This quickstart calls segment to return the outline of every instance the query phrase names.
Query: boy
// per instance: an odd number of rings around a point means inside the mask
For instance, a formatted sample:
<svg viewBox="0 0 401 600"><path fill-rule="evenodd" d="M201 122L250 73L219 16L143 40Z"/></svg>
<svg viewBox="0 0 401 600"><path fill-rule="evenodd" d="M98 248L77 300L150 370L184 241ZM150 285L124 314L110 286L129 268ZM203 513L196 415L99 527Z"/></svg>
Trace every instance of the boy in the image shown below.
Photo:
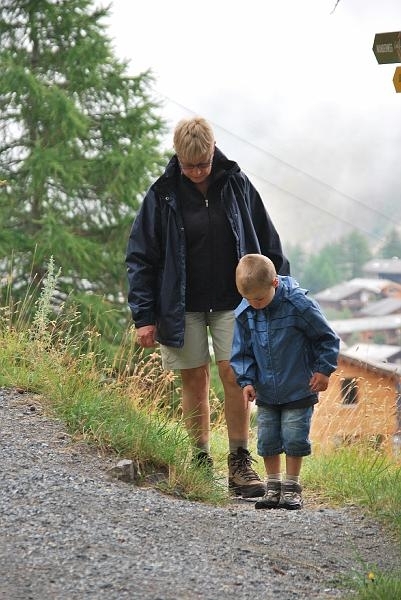
<svg viewBox="0 0 401 600"><path fill-rule="evenodd" d="M302 488L299 482L303 457L311 453L309 434L314 405L318 402L318 393L327 389L330 374L336 370L339 347L339 338L331 328L316 302L310 298L292 277L277 275L274 265L270 259L260 254L247 254L240 259L236 271L236 285L243 299L235 312L236 319L232 349L231 364L242 391L245 405L256 399L258 410L258 454L263 457L267 476L267 489L265 495L255 505L256 509L284 507L288 509L300 509L302 505ZM286 473L283 482L281 476L281 455L285 452Z"/></svg>

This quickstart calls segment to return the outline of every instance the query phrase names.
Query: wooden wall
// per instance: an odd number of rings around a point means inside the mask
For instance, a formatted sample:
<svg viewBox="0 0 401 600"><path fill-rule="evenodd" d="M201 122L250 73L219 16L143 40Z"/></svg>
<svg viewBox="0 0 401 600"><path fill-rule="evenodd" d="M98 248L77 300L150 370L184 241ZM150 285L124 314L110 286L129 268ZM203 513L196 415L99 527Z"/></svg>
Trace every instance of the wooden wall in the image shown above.
<svg viewBox="0 0 401 600"><path fill-rule="evenodd" d="M400 427L400 406L397 410L397 400L399 393L400 377L394 374L368 367L358 361L352 361L340 356L338 370L331 376L328 390L320 395L319 402L316 406L312 422L311 437L314 452L350 443L361 441L368 443L375 447L379 446L393 455L393 436ZM354 381L356 385L357 403L344 404L344 396L348 393L342 389L347 381Z"/></svg>

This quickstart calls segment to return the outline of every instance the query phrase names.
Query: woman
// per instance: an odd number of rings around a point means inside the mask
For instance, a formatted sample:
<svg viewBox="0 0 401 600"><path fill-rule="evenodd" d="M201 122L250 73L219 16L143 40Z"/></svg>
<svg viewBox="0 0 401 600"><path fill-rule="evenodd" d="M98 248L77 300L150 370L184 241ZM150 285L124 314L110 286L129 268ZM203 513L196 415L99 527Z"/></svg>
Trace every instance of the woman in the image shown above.
<svg viewBox="0 0 401 600"><path fill-rule="evenodd" d="M250 408L243 405L241 390L236 383L230 360L234 321L234 310L241 300L235 284L235 269L240 258L247 253L261 253L269 257L280 274L289 274L289 264L282 251L280 239L257 191L235 162L227 159L215 145L213 130L205 118L195 117L178 122L174 132L174 154L163 175L153 183L146 195L131 230L126 256L129 284L129 303L136 329L138 343L146 349L160 343L163 369L180 371L182 383L182 406L184 421L195 448L194 458L200 464L213 465L210 453L210 411L209 407L210 361L208 333L212 339L214 354L225 395L225 414L229 443L229 490L246 498L264 495L266 488L252 467L252 458L248 450Z"/></svg>

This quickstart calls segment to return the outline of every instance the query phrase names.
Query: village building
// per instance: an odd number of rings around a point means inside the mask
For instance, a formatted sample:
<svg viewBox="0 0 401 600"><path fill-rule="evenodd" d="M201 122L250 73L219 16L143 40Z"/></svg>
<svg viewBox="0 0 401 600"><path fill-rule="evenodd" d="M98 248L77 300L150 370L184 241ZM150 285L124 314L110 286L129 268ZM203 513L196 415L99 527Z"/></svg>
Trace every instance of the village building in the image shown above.
<svg viewBox="0 0 401 600"><path fill-rule="evenodd" d="M400 284L401 284L401 259L397 257L394 257L390 259L374 259L369 261L364 265L363 270L367 275L371 277L373 276L382 279L389 279Z"/></svg>
<svg viewBox="0 0 401 600"><path fill-rule="evenodd" d="M386 344L373 344L359 343L344 349L344 354L359 360L377 363L386 363L401 364L401 346Z"/></svg>
<svg viewBox="0 0 401 600"><path fill-rule="evenodd" d="M388 315L377 317L365 317L334 320L330 320L330 324L342 340L348 345L359 343L375 343L395 345L401 345L401 313L392 315Z"/></svg>
<svg viewBox="0 0 401 600"><path fill-rule="evenodd" d="M369 360L355 355L355 349L340 351L337 371L331 375L328 390L320 395L319 402L316 406L311 429L311 439L316 452L350 444L359 443L382 449L387 453L401 459L401 365Z"/></svg>
<svg viewBox="0 0 401 600"><path fill-rule="evenodd" d="M355 316L362 309L374 302L387 299L397 299L398 304L401 308L401 283L396 283L389 279L384 279L374 278L370 279L360 278L355 278L317 292L313 295L323 310L332 309L339 311L347 309Z"/></svg>
<svg viewBox="0 0 401 600"><path fill-rule="evenodd" d="M311 438L315 451L326 450L345 445L357 443L380 449L401 461L401 259L395 258L370 260L363 268L366 278L356 278L313 294L323 310L347 311L351 318L330 320L330 324L341 339L340 351L337 371L331 375L328 390L321 394L312 419Z"/></svg>
<svg viewBox="0 0 401 600"><path fill-rule="evenodd" d="M389 297L378 301L370 303L366 306L360 310L357 316L383 316L393 314L401 313L401 297Z"/></svg>

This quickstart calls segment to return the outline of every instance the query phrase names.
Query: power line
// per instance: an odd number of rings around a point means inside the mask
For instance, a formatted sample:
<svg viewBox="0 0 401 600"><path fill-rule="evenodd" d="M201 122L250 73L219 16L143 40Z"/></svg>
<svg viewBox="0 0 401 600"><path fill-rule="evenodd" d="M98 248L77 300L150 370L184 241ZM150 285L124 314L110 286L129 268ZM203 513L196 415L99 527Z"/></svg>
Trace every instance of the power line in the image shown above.
<svg viewBox="0 0 401 600"><path fill-rule="evenodd" d="M397 225L396 221L384 213L341 191L333 186L280 158L272 153L215 122L210 119L210 123L215 127L265 155L275 160L295 172L300 174L323 186L327 189L338 194L342 197L385 219L393 225ZM346 219L342 218L326 209L316 205L276 184L264 177L248 171L249 173L281 191L295 198L312 206L322 212L324 212L339 221L359 229L370 237L375 237L381 241L385 241L381 237L373 233ZM155 92L177 106L192 114L197 114L195 111L153 88Z"/></svg>
<svg viewBox="0 0 401 600"><path fill-rule="evenodd" d="M308 204L320 211L325 213L339 221L349 226L351 226L355 229L358 229L369 237L373 237L382 242L386 241L382 237L372 232L365 229L359 225L354 223L331 212L327 209L323 208L322 206L318 206L310 201L298 196L294 193L284 189L270 181L260 176L248 171L248 173L261 180L290 196L300 201Z"/></svg>
<svg viewBox="0 0 401 600"><path fill-rule="evenodd" d="M285 166L297 172L322 185L326 188L337 193L346 199L356 203L376 214L384 218L393 224L396 223L384 213L372 207L365 204L361 201L339 190L330 184L327 183L305 171L285 161L266 150L234 133L217 124L213 123L217 127L257 150L268 156L269 156Z"/></svg>

